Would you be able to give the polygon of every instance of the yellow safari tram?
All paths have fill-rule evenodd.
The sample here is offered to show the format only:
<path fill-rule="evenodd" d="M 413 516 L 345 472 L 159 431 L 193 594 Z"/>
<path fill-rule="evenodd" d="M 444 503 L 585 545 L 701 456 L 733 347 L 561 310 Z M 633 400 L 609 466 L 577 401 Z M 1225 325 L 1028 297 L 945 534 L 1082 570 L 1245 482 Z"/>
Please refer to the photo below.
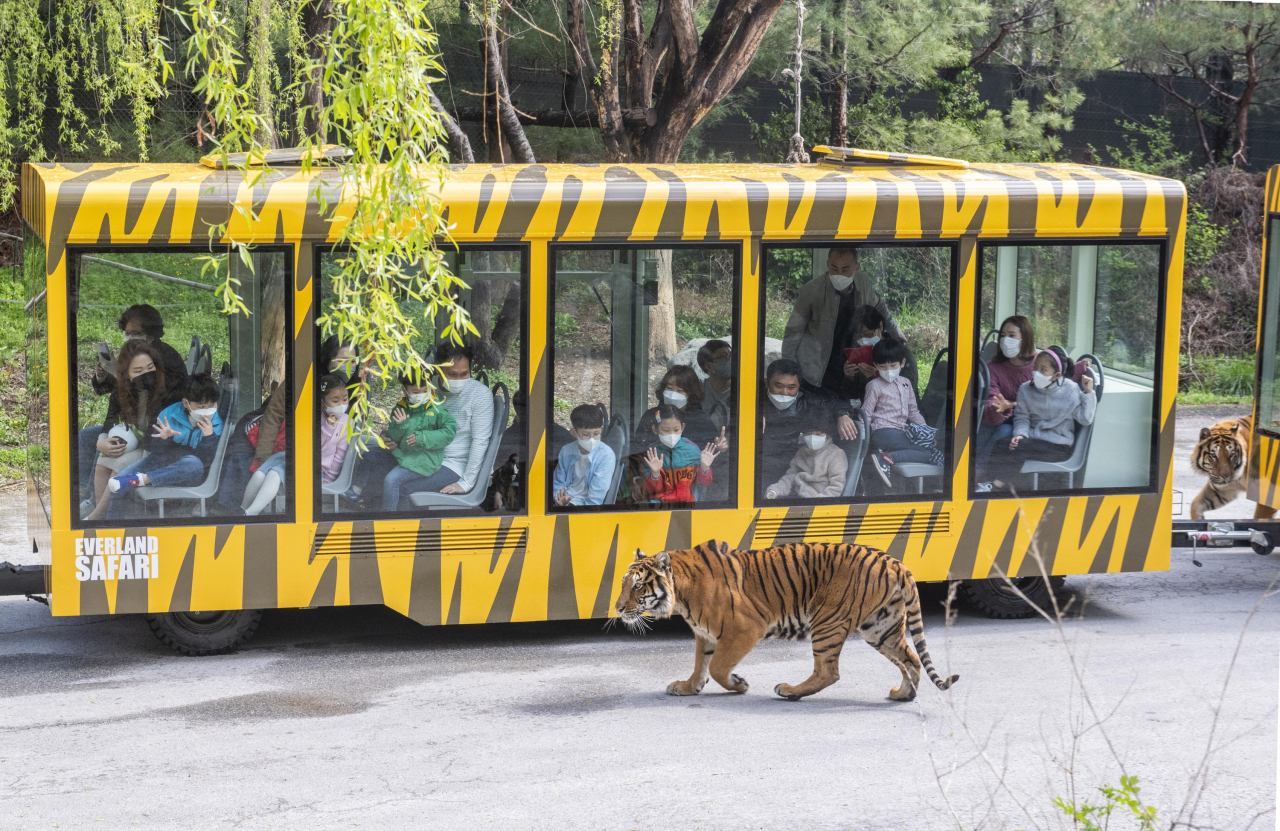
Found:
<path fill-rule="evenodd" d="M 263 609 L 384 603 L 424 625 L 605 617 L 633 551 L 678 550 L 713 537 L 743 548 L 803 541 L 850 541 L 886 549 L 923 581 L 956 580 L 979 610 L 1004 617 L 1028 613 L 1004 577 L 1039 599 L 1064 575 L 1167 569 L 1185 197 L 1181 183 L 1128 171 L 1073 164 L 978 165 L 947 159 L 821 147 L 815 165 L 471 165 L 455 167 L 440 194 L 453 227 L 449 258 L 482 336 L 461 349 L 437 341 L 438 328 L 424 315 L 421 336 L 447 369 L 440 400 L 418 405 L 417 390 L 362 367 L 359 345 L 325 341 L 315 323 L 331 305 L 336 233 L 316 200 L 317 184 L 339 185 L 337 168 L 278 164 L 252 189 L 240 173 L 197 165 L 26 164 L 21 177 L 28 326 L 29 528 L 44 584 L 12 589 L 47 594 L 54 615 L 146 614 L 160 638 L 190 655 L 229 649 L 253 632 Z M 432 416 L 385 436 L 402 454 L 347 444 L 344 405 L 356 394 Z M 224 316 L 214 289 L 227 274 L 238 280 L 248 313 Z M 230 241 L 252 244 L 252 268 L 227 247 Z"/>

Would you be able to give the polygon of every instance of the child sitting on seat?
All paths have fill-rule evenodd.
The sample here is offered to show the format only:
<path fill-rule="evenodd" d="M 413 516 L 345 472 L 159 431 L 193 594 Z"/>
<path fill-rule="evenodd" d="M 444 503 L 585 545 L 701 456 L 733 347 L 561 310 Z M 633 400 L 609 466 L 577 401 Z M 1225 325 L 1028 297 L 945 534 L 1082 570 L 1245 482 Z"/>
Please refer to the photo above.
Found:
<path fill-rule="evenodd" d="M 699 489 L 709 486 L 712 481 L 711 465 L 720 451 L 715 440 L 710 441 L 702 451 L 690 440 L 682 437 L 685 427 L 685 413 L 680 409 L 667 403 L 657 406 L 650 417 L 649 427 L 658 443 L 650 447 L 642 458 L 650 471 L 644 480 L 644 488 L 651 499 L 666 503 L 692 503 L 697 500 Z"/>
<path fill-rule="evenodd" d="M 800 499 L 814 499 L 836 497 L 842 494 L 847 478 L 848 461 L 845 452 L 831 441 L 832 429 L 829 418 L 822 417 L 819 412 L 804 417 L 800 430 L 800 446 L 783 478 L 766 488 L 765 497 L 771 499 L 788 496 Z"/>
<path fill-rule="evenodd" d="M 148 456 L 128 467 L 107 482 L 111 497 L 107 512 L 107 519 L 126 518 L 131 512 L 129 506 L 131 492 L 142 486 L 169 487 L 189 487 L 203 483 L 216 452 L 223 425 L 217 410 L 219 394 L 218 386 L 208 374 L 202 374 L 190 377 L 183 400 L 169 406 L 159 413 L 147 444 Z"/>
<path fill-rule="evenodd" d="M 873 466 L 886 486 L 891 486 L 890 473 L 892 465 L 900 463 L 931 464 L 933 453 L 914 441 L 908 433 L 908 425 L 923 425 L 925 421 L 918 408 L 914 391 L 909 381 L 900 377 L 901 370 L 909 356 L 906 346 L 898 341 L 881 339 L 873 348 L 873 356 L 878 376 L 867 383 L 863 407 L 870 429 L 870 456 Z"/>
<path fill-rule="evenodd" d="M 424 370 L 415 370 L 400 376 L 404 396 L 392 411 L 385 435 L 387 449 L 374 448 L 361 463 L 361 479 L 368 487 L 353 489 L 365 505 L 376 499 L 384 512 L 398 511 L 402 494 L 421 491 L 438 492 L 444 485 L 457 480 L 457 474 L 442 466 L 444 451 L 457 434 L 457 423 L 449 411 L 435 401 Z"/>
<path fill-rule="evenodd" d="M 1059 462 L 1070 458 L 1074 448 L 1076 425 L 1092 425 L 1096 413 L 1097 399 L 1091 374 L 1083 373 L 1078 384 L 1071 378 L 1076 372 L 1075 366 L 1061 346 L 1051 346 L 1037 354 L 1031 381 L 1023 383 L 1019 388 L 1014 410 L 1012 439 L 997 441 L 986 469 L 993 481 L 977 483 L 975 490 L 979 492 L 1003 490 L 1028 460 Z"/>
<path fill-rule="evenodd" d="M 349 445 L 347 426 L 350 394 L 345 378 L 337 373 L 322 377 L 319 387 L 322 411 L 320 424 L 321 436 L 321 470 L 323 482 L 327 484 L 337 479 L 342 470 Z"/>
<path fill-rule="evenodd" d="M 616 465 L 616 458 L 613 450 L 601 441 L 605 425 L 602 411 L 594 405 L 580 405 L 570 413 L 571 433 L 576 441 L 562 448 L 558 456 L 558 462 L 553 477 L 553 488 L 556 504 L 560 506 L 602 505 L 606 497 Z"/>

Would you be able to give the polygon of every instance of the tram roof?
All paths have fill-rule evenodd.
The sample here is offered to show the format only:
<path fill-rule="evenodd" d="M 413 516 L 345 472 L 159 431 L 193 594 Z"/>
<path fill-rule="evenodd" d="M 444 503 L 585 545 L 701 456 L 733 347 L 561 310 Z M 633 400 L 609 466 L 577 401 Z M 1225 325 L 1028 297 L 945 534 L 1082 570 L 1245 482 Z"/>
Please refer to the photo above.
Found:
<path fill-rule="evenodd" d="M 728 240 L 755 237 L 783 240 L 827 240 L 950 239 L 969 232 L 989 236 L 1162 236 L 1178 226 L 1184 207 L 1186 190 L 1179 181 L 1144 174 L 1081 164 L 989 164 L 957 168 L 904 164 L 841 167 L 825 164 L 579 164 L 511 165 L 472 164 L 452 167 L 441 192 L 459 241 L 569 240 L 573 241 Z M 198 164 L 87 164 L 41 163 L 22 167 L 23 216 L 53 249 L 69 243 L 161 244 L 208 241 L 209 228 L 226 222 L 232 238 L 260 242 L 332 239 L 337 231 L 322 215 L 320 191 L 328 190 L 327 205 L 335 205 L 342 172 L 336 167 L 275 167 L 249 194 L 242 172 L 213 170 Z M 252 225 L 230 206 L 233 199 L 247 204 L 251 197 L 260 215 Z"/>

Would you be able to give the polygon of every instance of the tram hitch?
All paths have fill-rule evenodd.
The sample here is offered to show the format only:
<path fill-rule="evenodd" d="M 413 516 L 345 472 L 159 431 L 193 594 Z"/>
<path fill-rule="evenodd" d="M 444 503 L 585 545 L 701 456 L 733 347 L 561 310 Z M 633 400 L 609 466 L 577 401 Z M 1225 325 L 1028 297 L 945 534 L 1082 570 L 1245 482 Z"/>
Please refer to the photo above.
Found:
<path fill-rule="evenodd" d="M 1176 548 L 1193 548 L 1193 563 L 1200 565 L 1194 554 L 1201 548 L 1250 546 L 1255 553 L 1264 556 L 1271 554 L 1280 536 L 1280 523 L 1272 521 L 1253 521 L 1249 520 L 1231 521 L 1181 521 L 1175 520 L 1173 524 L 1172 545 Z"/>
<path fill-rule="evenodd" d="M 27 596 L 43 595 L 47 594 L 48 576 L 48 567 L 43 565 L 13 565 L 6 561 L 0 563 L 0 596 L 28 595 Z"/>

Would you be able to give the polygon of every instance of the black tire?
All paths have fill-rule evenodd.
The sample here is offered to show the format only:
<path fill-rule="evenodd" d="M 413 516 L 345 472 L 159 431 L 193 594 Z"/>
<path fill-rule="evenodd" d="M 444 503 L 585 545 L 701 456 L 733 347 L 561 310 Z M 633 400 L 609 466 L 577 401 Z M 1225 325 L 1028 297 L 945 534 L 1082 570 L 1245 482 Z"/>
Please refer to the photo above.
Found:
<path fill-rule="evenodd" d="M 1019 619 L 1031 617 L 1038 613 L 1031 603 L 1048 612 L 1053 608 L 1050 592 L 1058 592 L 1062 587 L 1065 580 L 1061 577 L 1050 577 L 1048 581 L 1040 577 L 1018 577 L 1008 581 L 1001 578 L 982 580 L 963 580 L 959 590 L 971 607 L 988 617 L 999 619 Z M 1010 581 L 1027 600 L 1014 591 Z"/>
<path fill-rule="evenodd" d="M 258 610 L 232 610 L 228 611 L 166 613 L 147 616 L 148 623 L 154 635 L 163 643 L 180 654 L 195 657 L 228 653 L 250 639 L 256 631 L 262 617 L 262 612 Z"/>
<path fill-rule="evenodd" d="M 1273 552 L 1274 546 L 1268 533 L 1263 532 L 1259 535 L 1265 540 L 1265 544 L 1257 542 L 1250 542 L 1253 552 L 1261 556 L 1268 556 Z"/>

